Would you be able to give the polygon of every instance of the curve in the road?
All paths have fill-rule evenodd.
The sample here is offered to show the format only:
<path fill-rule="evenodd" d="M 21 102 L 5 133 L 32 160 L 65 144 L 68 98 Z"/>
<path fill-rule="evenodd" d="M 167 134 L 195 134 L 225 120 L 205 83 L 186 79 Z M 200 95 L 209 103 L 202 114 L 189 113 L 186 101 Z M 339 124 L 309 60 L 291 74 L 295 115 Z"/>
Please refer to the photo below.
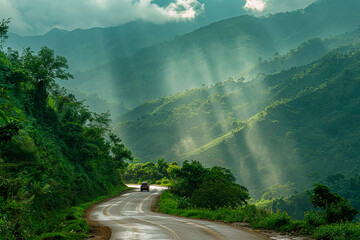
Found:
<path fill-rule="evenodd" d="M 264 239 L 265 237 L 258 236 L 224 224 L 213 222 L 190 219 L 155 213 L 151 211 L 151 206 L 153 201 L 161 192 L 162 188 L 152 186 L 151 192 L 141 192 L 137 190 L 117 197 L 101 204 L 92 210 L 90 214 L 90 219 L 109 227 L 112 231 L 111 240 L 119 239 L 132 240 L 160 239 L 185 240 L 208 240 L 212 239 L 221 240 L 225 239 L 254 240 Z"/>

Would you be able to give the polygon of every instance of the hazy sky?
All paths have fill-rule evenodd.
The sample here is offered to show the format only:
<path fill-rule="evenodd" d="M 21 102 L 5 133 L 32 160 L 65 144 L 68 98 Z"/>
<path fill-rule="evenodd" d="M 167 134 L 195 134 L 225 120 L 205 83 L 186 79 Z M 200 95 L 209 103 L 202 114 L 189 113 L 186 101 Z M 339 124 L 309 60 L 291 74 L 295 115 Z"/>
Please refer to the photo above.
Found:
<path fill-rule="evenodd" d="M 119 25 L 131 21 L 140 19 L 157 23 L 162 23 L 170 21 L 188 21 L 193 19 L 202 14 L 206 14 L 207 8 L 212 8 L 211 14 L 216 13 L 216 9 L 222 8 L 228 8 L 229 12 L 232 11 L 230 2 L 233 2 L 235 7 L 239 8 L 239 15 L 246 13 L 254 14 L 267 13 L 271 13 L 286 10 L 291 10 L 304 7 L 315 0 L 0 0 L 0 19 L 12 17 L 11 31 L 19 34 L 26 35 L 42 34 L 55 27 L 70 30 L 77 28 L 106 27 Z M 221 9 L 223 13 L 227 9 Z"/>

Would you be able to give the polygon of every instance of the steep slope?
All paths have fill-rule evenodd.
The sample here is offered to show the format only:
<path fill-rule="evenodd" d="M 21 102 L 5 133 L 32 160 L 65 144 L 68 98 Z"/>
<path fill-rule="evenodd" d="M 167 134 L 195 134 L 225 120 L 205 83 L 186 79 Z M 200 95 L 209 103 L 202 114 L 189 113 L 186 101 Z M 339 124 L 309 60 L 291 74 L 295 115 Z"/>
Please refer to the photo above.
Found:
<path fill-rule="evenodd" d="M 337 50 L 345 52 L 354 46 L 358 46 L 358 40 L 360 36 L 360 30 L 351 33 L 325 40 L 315 39 L 305 43 L 283 55 L 278 55 L 271 59 L 261 61 L 250 69 L 251 73 L 244 72 L 226 81 L 210 86 L 205 86 L 176 94 L 172 96 L 143 103 L 117 120 L 117 122 L 121 122 L 117 127 L 117 131 L 123 136 L 125 141 L 132 149 L 137 157 L 151 161 L 161 157 L 176 159 L 188 152 L 207 143 L 212 139 L 222 136 L 235 127 L 244 125 L 241 121 L 246 121 L 273 102 L 284 98 L 295 97 L 298 92 L 308 86 L 308 83 L 301 84 L 290 90 L 277 91 L 274 87 L 280 82 L 285 87 L 289 78 L 300 72 L 302 68 L 292 68 L 296 66 L 310 63 L 338 45 L 348 43 Z M 253 81 L 244 82 L 243 75 L 258 75 Z M 267 77 L 261 72 L 274 74 Z"/>
<path fill-rule="evenodd" d="M 96 91 L 109 99 L 114 98 L 133 105 L 147 100 L 166 95 L 190 88 L 197 87 L 205 83 L 213 83 L 234 75 L 256 62 L 259 57 L 267 58 L 277 52 L 283 52 L 313 37 L 324 37 L 350 31 L 359 25 L 360 17 L 359 9 L 360 5 L 359 1 L 353 0 L 340 1 L 330 0 L 316 2 L 303 10 L 276 14 L 258 18 L 251 16 L 242 16 L 217 22 L 201 28 L 191 33 L 178 37 L 171 41 L 141 50 L 129 58 L 124 58 L 90 71 L 76 74 L 80 80 L 76 86 L 85 91 Z"/>
<path fill-rule="evenodd" d="M 55 83 L 55 78 L 68 79 L 66 59 L 56 56 L 53 51 L 44 47 L 37 55 L 29 51 L 20 57 L 15 54 L 8 57 L 0 50 L 0 207 L 0 239 L 16 240 L 21 239 L 86 239 L 89 228 L 82 217 L 81 210 L 70 208 L 95 199 L 104 194 L 108 194 L 117 189 L 126 188 L 118 169 L 124 166 L 124 159 L 131 159 L 131 154 L 125 147 L 117 136 L 112 133 L 109 125 L 110 121 L 107 114 L 98 114 L 90 112 L 82 102 L 78 101 Z"/>
<path fill-rule="evenodd" d="M 360 73 L 359 69 L 360 53 L 358 48 L 345 54 L 338 52 L 334 52 L 326 56 L 319 62 L 303 70 L 295 75 L 289 75 L 287 82 L 279 82 L 271 90 L 283 95 L 283 99 L 274 103 L 248 121 L 245 127 L 227 134 L 189 153 L 184 157 L 199 160 L 210 165 L 222 163 L 226 166 L 232 168 L 240 178 L 241 182 L 259 190 L 259 187 L 268 187 L 277 183 L 295 182 L 298 187 L 304 187 L 330 174 L 341 172 L 348 173 L 359 167 L 359 139 L 360 129 L 358 123 L 360 119 L 360 114 L 358 106 L 360 99 L 359 93 L 360 87 Z M 298 92 L 294 98 L 288 95 L 296 89 L 296 85 L 302 85 L 304 90 Z"/>
<path fill-rule="evenodd" d="M 212 86 L 195 89 L 145 103 L 123 116 L 124 121 L 118 125 L 117 130 L 124 138 L 125 143 L 133 150 L 135 156 L 147 161 L 153 161 L 161 157 L 171 160 L 198 159 L 209 166 L 220 165 L 232 168 L 242 183 L 258 190 L 279 183 L 296 182 L 298 187 L 302 187 L 334 172 L 344 170 L 352 164 L 357 165 L 356 161 L 352 159 L 341 167 L 339 162 L 334 163 L 334 168 L 321 169 L 328 163 L 326 159 L 332 157 L 327 153 L 336 154 L 354 154 L 354 137 L 337 130 L 339 144 L 348 141 L 351 147 L 347 147 L 340 153 L 335 138 L 328 142 L 324 139 L 331 139 L 331 126 L 323 130 L 322 125 L 328 126 L 327 119 L 341 123 L 347 118 L 357 119 L 355 105 L 347 106 L 346 98 L 356 98 L 356 83 L 353 87 L 351 82 L 341 82 L 347 69 L 357 75 L 355 63 L 359 60 L 358 49 L 353 55 L 352 50 L 360 48 L 359 31 L 345 35 L 325 40 L 314 39 L 283 55 L 258 63 L 258 68 L 276 66 L 278 71 L 289 68 L 295 63 L 311 61 L 315 57 L 339 44 L 353 42 L 337 49 L 314 63 L 301 67 L 296 67 L 268 76 L 260 75 L 251 82 L 244 82 L 240 76 Z M 337 101 L 333 104 L 340 108 L 343 102 L 346 110 L 324 107 L 334 101 L 333 97 Z M 316 116 L 311 114 L 324 112 L 322 116 Z M 352 89 L 346 90 L 345 83 Z M 338 87 L 340 93 L 333 92 Z M 340 155 L 335 161 L 341 161 Z M 297 169 L 293 173 L 290 169 Z"/>

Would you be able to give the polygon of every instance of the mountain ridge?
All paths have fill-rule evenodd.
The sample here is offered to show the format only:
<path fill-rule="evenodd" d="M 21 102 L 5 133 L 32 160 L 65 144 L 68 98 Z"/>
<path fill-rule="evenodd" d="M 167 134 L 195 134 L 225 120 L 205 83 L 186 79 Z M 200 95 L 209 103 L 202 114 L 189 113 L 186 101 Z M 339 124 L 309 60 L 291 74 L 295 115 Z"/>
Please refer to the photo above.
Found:
<path fill-rule="evenodd" d="M 257 61 L 258 57 L 267 58 L 278 52 L 283 52 L 303 42 L 315 37 L 327 37 L 350 31 L 357 27 L 360 22 L 360 14 L 355 9 L 360 8 L 360 3 L 353 0 L 347 0 L 348 5 L 328 0 L 324 2 L 320 2 L 301 10 L 258 17 L 244 15 L 216 22 L 166 42 L 150 47 L 141 50 L 128 58 L 123 58 L 89 71 L 75 74 L 78 79 L 76 87 L 89 91 L 94 88 L 109 98 L 118 99 L 133 106 L 145 101 L 202 85 L 216 83 L 240 72 Z M 348 11 L 348 17 L 343 16 L 344 10 Z M 103 82 L 100 87 L 98 83 L 99 79 Z M 328 5 L 335 6 L 327 9 Z"/>

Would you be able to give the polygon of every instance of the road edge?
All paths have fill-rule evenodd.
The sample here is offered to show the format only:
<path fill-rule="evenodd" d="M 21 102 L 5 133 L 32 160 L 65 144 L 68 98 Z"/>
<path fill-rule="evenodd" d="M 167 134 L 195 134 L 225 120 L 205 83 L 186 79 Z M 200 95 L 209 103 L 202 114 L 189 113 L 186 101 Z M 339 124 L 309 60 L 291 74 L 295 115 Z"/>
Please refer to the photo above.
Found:
<path fill-rule="evenodd" d="M 259 231 L 260 230 L 250 228 L 250 227 L 241 226 L 223 221 L 216 221 L 207 219 L 189 218 L 175 215 L 162 213 L 160 211 L 159 205 L 161 193 L 160 195 L 154 198 L 151 207 L 151 209 L 154 213 L 162 215 L 168 215 L 180 218 L 187 219 L 191 219 L 203 221 L 208 222 L 216 222 L 216 223 L 225 225 L 230 226 L 234 228 L 236 228 L 248 233 L 254 235 L 263 239 L 267 239 L 267 240 L 271 239 L 269 235 Z"/>
<path fill-rule="evenodd" d="M 109 227 L 105 226 L 98 222 L 90 219 L 90 215 L 91 213 L 96 207 L 105 202 L 118 197 L 129 192 L 135 191 L 134 190 L 134 188 L 129 188 L 116 195 L 115 196 L 106 198 L 99 202 L 92 205 L 84 211 L 84 218 L 90 228 L 89 239 L 96 240 L 109 240 L 111 237 L 111 230 Z"/>
<path fill-rule="evenodd" d="M 248 223 L 244 222 L 236 222 L 232 223 L 224 221 L 218 220 L 201 219 L 197 218 L 190 218 L 169 214 L 161 213 L 160 210 L 159 205 L 161 193 L 160 195 L 153 199 L 151 210 L 155 213 L 163 215 L 169 215 L 181 218 L 188 219 L 192 219 L 210 222 L 215 222 L 221 224 L 222 224 L 236 228 L 241 230 L 264 239 L 275 239 L 271 237 L 275 237 L 284 237 L 287 239 L 286 237 L 290 237 L 292 239 L 291 237 L 300 237 L 300 239 L 305 240 L 314 240 L 314 238 L 310 236 L 304 235 L 295 235 L 297 234 L 292 235 L 288 233 L 283 233 L 275 231 L 276 230 L 258 229 L 252 228 Z"/>

